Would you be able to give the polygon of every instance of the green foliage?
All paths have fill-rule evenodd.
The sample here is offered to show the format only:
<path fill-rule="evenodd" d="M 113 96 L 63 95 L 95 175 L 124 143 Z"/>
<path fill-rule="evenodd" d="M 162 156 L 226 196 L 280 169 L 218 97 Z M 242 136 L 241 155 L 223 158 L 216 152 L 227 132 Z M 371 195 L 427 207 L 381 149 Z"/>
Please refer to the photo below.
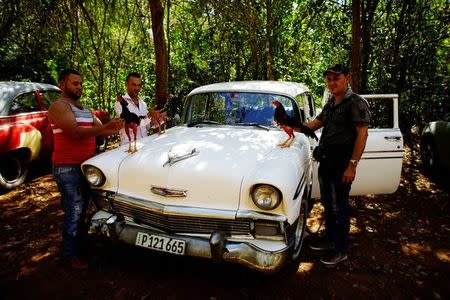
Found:
<path fill-rule="evenodd" d="M 351 46 L 351 5 L 348 1 L 301 0 L 231 0 L 227 1 L 205 0 L 161 0 L 169 15 L 164 28 L 170 51 L 169 82 L 170 91 L 174 96 L 169 105 L 169 114 L 179 112 L 183 97 L 194 87 L 213 82 L 236 80 L 288 80 L 301 82 L 310 87 L 319 105 L 325 87 L 321 72 L 329 65 L 336 62 L 350 62 Z M 79 69 L 84 76 L 85 86 L 83 101 L 92 107 L 106 109 L 112 112 L 116 95 L 124 92 L 124 80 L 129 71 L 138 71 L 143 75 L 144 83 L 141 95 L 149 105 L 153 105 L 155 77 L 154 73 L 155 59 L 149 4 L 149 0 L 60 0 L 32 0 L 14 1 L 0 0 L 0 80 L 31 80 L 55 83 L 59 70 L 68 67 Z M 450 10 L 448 0 L 428 1 L 424 0 L 404 1 L 380 0 L 374 11 L 373 23 L 369 25 L 371 47 L 360 54 L 368 57 L 367 69 L 359 71 L 367 75 L 367 93 L 400 93 L 401 122 L 402 129 L 408 129 L 412 124 L 438 118 L 450 110 L 449 39 Z"/>

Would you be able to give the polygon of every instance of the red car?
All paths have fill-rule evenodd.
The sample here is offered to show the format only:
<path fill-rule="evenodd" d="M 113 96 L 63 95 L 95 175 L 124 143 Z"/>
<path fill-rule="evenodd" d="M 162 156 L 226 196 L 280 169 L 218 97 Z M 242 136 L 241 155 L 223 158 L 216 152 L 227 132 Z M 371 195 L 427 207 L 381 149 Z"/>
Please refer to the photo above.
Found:
<path fill-rule="evenodd" d="M 4 189 L 8 190 L 14 188 L 22 183 L 26 178 L 30 162 L 39 158 L 49 158 L 52 151 L 52 141 L 53 135 L 47 117 L 47 107 L 60 96 L 60 89 L 56 86 L 42 83 L 22 82 L 0 82 L 0 189 Z M 103 123 L 109 121 L 109 114 L 104 111 L 95 111 L 95 113 Z M 98 150 L 103 151 L 106 147 L 106 138 L 99 138 L 97 141 Z"/>

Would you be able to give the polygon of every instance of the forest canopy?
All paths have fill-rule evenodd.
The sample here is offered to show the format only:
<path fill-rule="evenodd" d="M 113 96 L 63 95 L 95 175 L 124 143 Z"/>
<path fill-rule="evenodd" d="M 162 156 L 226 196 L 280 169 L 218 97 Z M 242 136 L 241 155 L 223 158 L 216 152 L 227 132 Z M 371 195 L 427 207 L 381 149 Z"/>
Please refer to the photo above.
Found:
<path fill-rule="evenodd" d="M 437 119 L 450 111 L 450 38 L 450 3 L 445 0 L 352 0 L 359 2 L 312 0 L 303 1 L 281 0 L 87 0 L 0 0 L 0 80 L 34 81 L 56 83 L 57 73 L 66 67 L 77 68 L 84 76 L 84 102 L 91 107 L 111 111 L 117 94 L 123 92 L 125 75 L 133 70 L 143 74 L 144 86 L 141 95 L 149 105 L 154 104 L 158 47 L 164 47 L 167 54 L 167 88 L 174 96 L 172 112 L 179 110 L 182 98 L 194 87 L 214 82 L 238 80 L 286 80 L 304 83 L 310 88 L 319 104 L 325 87 L 322 76 L 323 69 L 335 62 L 351 63 L 357 54 L 357 76 L 360 93 L 398 93 L 400 97 L 400 123 L 403 131 L 420 122 Z M 161 7 L 161 24 L 155 24 L 151 9 L 156 5 Z M 356 11 L 360 34 L 355 38 L 352 28 Z M 360 43 L 359 51 L 352 53 L 352 38 Z M 155 33 L 161 33 L 166 43 L 155 42 Z M 356 3 L 360 11 L 354 10 Z"/>

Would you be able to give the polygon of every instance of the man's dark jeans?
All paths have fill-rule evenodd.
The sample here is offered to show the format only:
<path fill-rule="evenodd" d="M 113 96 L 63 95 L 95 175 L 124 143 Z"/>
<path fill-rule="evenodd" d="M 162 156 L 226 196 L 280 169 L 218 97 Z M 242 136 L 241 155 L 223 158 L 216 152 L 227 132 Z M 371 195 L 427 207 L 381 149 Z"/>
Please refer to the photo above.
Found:
<path fill-rule="evenodd" d="M 61 202 L 64 213 L 63 244 L 63 257 L 75 257 L 80 255 L 80 239 L 84 237 L 84 230 L 83 221 L 85 214 L 85 210 L 89 196 L 89 186 L 79 166 L 53 166 L 53 173 L 58 186 L 59 191 L 61 195 Z"/>
<path fill-rule="evenodd" d="M 348 252 L 348 245 L 350 225 L 349 204 L 349 193 L 351 188 L 351 184 L 346 184 L 342 183 L 342 176 L 345 169 L 344 163 L 339 166 L 328 164 L 326 162 L 322 161 L 319 166 L 318 177 L 320 185 L 321 200 L 324 206 L 326 233 L 327 238 L 331 241 L 335 242 L 335 247 L 337 252 L 346 253 Z"/>

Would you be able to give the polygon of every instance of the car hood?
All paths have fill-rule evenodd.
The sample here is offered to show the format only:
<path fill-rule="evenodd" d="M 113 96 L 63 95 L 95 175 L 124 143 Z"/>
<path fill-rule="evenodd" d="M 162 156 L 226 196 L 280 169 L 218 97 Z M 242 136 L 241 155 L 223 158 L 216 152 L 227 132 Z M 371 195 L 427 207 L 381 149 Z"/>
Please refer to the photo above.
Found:
<path fill-rule="evenodd" d="M 200 128 L 176 127 L 169 130 L 162 136 L 153 135 L 139 142 L 137 153 L 123 156 L 119 168 L 117 182 L 117 189 L 118 193 L 145 200 L 149 200 L 171 205 L 234 210 L 238 209 L 242 181 L 245 176 L 266 160 L 270 152 L 275 149 L 280 140 L 288 136 L 277 130 L 268 131 L 254 128 L 220 127 L 204 127 Z M 160 192 L 184 192 L 185 196 L 177 197 L 161 196 Z M 117 150 L 124 153 L 127 148 L 126 144 Z"/>

